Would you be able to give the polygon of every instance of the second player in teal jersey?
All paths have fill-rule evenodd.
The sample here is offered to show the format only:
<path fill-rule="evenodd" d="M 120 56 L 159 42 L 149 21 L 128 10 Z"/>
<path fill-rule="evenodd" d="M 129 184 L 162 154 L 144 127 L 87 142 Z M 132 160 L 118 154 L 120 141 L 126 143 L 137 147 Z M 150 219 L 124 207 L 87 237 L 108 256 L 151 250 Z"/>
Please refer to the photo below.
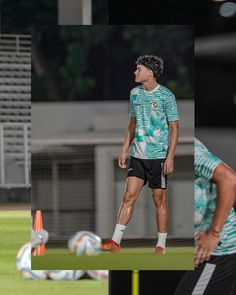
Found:
<path fill-rule="evenodd" d="M 178 285 L 174 295 L 204 294 L 209 295 L 225 294 L 223 295 L 234 295 L 236 283 L 236 215 L 233 207 L 236 194 L 236 174 L 232 169 L 216 156 L 207 149 L 201 141 L 195 138 L 195 151 L 194 155 L 195 171 L 195 214 L 194 218 L 195 228 L 196 252 L 195 259 L 195 267 L 194 271 L 186 271 Z"/>
<path fill-rule="evenodd" d="M 209 151 L 198 139 L 195 139 L 195 219 L 195 236 L 200 236 L 202 231 L 206 232 L 217 229 L 220 233 L 219 237 L 220 243 L 207 255 L 216 255 L 214 256 L 228 255 L 236 252 L 236 216 L 232 203 L 230 210 L 225 210 L 225 218 L 224 223 L 216 226 L 215 224 L 219 222 L 214 214 L 215 214 L 217 203 L 217 185 L 212 181 L 213 174 L 217 167 L 221 167 L 220 164 L 225 168 L 225 171 L 221 172 L 223 177 L 227 173 L 232 173 L 228 167 L 224 167 L 225 164 L 216 156 Z M 231 192 L 234 198 L 235 191 Z M 219 194 L 219 188 L 218 190 L 218 196 Z M 224 196 L 226 196 L 225 192 Z"/>
<path fill-rule="evenodd" d="M 129 148 L 132 144 L 130 165 L 128 169 L 126 185 L 123 201 L 120 207 L 117 223 L 111 240 L 106 241 L 101 248 L 105 251 L 119 252 L 120 248 L 120 243 L 124 232 L 128 223 L 132 216 L 133 208 L 142 188 L 147 182 L 152 194 L 153 200 L 157 210 L 157 218 L 158 240 L 155 249 L 155 253 L 164 255 L 167 235 L 168 217 L 168 209 L 166 199 L 167 175 L 173 172 L 174 166 L 173 161 L 179 134 L 179 119 L 177 107 L 174 94 L 164 86 L 159 84 L 157 80 L 163 71 L 163 60 L 157 56 L 151 55 L 145 55 L 139 57 L 136 62 L 135 82 L 142 84 L 131 90 L 130 97 L 130 121 L 119 157 L 119 167 L 124 169 L 127 168 L 126 161 Z"/>

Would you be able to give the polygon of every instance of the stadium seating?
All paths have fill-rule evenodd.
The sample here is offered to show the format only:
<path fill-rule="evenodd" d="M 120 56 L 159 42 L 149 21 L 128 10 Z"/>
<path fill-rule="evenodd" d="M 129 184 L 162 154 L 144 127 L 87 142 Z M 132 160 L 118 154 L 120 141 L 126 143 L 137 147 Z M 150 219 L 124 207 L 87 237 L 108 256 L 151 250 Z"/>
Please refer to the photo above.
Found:
<path fill-rule="evenodd" d="M 5 185 L 16 182 L 16 179 L 21 181 L 21 185 L 29 186 L 29 181 L 23 176 L 30 173 L 25 171 L 30 168 L 30 153 L 31 111 L 31 57 L 30 46 L 31 48 L 30 36 L 26 35 L 0 35 L 0 129 L 0 135 L 3 142 L 4 159 L 1 159 L 2 164 L 4 160 L 4 166 L 5 174 L 9 175 L 5 180 Z M 22 175 L 15 176 L 11 180 L 12 169 L 16 169 L 17 173 Z M 25 167 L 25 163 L 28 163 L 28 168 Z M 19 170 L 14 166 L 18 166 Z M 7 169 L 11 166 L 10 170 Z"/>

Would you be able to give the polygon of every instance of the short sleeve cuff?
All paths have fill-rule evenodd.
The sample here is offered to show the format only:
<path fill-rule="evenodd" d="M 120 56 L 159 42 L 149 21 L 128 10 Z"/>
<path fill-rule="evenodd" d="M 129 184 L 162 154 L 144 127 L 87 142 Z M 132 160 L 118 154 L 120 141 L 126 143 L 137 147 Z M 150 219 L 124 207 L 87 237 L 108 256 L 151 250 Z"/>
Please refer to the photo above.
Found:
<path fill-rule="evenodd" d="M 130 112 L 130 117 L 134 117 L 135 118 L 136 117 L 135 112 Z"/>
<path fill-rule="evenodd" d="M 168 115 L 167 117 L 168 121 L 175 121 L 179 120 L 179 118 L 178 114 L 174 114 L 176 115 Z"/>
<path fill-rule="evenodd" d="M 221 160 L 210 152 L 208 152 L 203 155 L 205 156 L 200 156 L 198 159 L 197 163 L 197 167 L 194 168 L 200 173 L 198 173 L 201 178 L 202 176 L 205 180 L 209 181 L 212 179 L 213 175 L 214 172 L 218 165 L 222 163 L 222 160 Z"/>
<path fill-rule="evenodd" d="M 208 168 L 206 172 L 206 177 L 209 182 L 212 179 L 213 175 L 214 172 L 218 165 L 222 163 L 222 162 L 219 158 L 215 157 L 214 161 L 211 162 L 208 166 Z"/>

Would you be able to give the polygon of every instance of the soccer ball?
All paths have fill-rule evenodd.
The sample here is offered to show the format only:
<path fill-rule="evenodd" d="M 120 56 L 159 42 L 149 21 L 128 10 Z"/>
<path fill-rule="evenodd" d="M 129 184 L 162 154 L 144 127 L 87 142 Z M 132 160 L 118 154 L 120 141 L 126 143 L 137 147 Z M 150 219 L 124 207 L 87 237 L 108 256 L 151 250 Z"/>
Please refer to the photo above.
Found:
<path fill-rule="evenodd" d="M 48 270 L 47 273 L 48 278 L 54 280 L 76 280 L 81 278 L 85 273 L 85 271 L 83 270 Z"/>
<path fill-rule="evenodd" d="M 69 239 L 68 244 L 70 251 L 78 256 L 86 255 L 89 256 L 95 255 L 99 255 L 101 251 L 101 241 L 100 237 L 89 231 L 79 231 Z"/>
<path fill-rule="evenodd" d="M 87 274 L 88 274 L 90 278 L 98 280 L 107 280 L 108 278 L 108 274 L 109 274 L 108 270 L 87 270 Z"/>
<path fill-rule="evenodd" d="M 19 272 L 21 272 L 21 273 L 25 279 L 31 279 L 42 280 L 47 278 L 46 271 L 42 270 L 31 270 L 31 243 L 27 243 L 21 247 L 17 254 L 17 257 L 16 266 Z"/>

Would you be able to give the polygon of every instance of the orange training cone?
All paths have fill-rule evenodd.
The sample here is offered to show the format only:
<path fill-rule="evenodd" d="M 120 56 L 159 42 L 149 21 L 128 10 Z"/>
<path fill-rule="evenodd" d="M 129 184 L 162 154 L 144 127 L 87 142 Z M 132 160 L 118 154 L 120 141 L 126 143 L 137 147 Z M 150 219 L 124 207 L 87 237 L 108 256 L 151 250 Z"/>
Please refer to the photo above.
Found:
<path fill-rule="evenodd" d="M 42 213 L 41 210 L 36 210 L 36 213 L 34 223 L 34 231 L 39 231 L 43 229 Z M 35 248 L 33 252 L 33 256 L 43 256 L 47 253 L 46 252 L 45 244 L 42 244 L 40 245 L 36 248 Z"/>

